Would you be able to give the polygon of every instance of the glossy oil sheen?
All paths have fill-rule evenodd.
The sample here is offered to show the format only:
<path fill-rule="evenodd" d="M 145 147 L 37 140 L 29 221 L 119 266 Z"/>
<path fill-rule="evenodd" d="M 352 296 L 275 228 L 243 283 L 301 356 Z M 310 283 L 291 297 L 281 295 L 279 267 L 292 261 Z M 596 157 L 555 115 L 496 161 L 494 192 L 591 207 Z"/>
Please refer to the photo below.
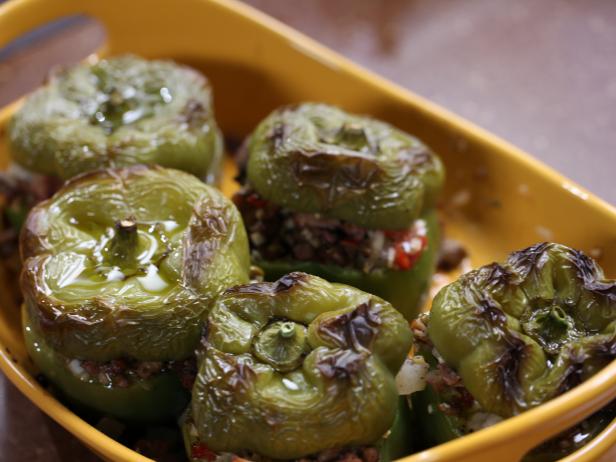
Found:
<path fill-rule="evenodd" d="M 194 70 L 163 60 L 146 60 L 128 55 L 95 61 L 86 61 L 65 71 L 53 74 L 46 83 L 28 97 L 22 109 L 15 114 L 8 128 L 11 152 L 17 163 L 30 170 L 59 177 L 65 180 L 78 174 L 98 168 L 127 166 L 139 163 L 156 164 L 186 171 L 212 183 L 218 178 L 222 155 L 222 138 L 211 109 L 211 91 L 207 80 Z"/>
<path fill-rule="evenodd" d="M 240 139 L 277 106 L 303 101 L 321 101 L 341 106 L 346 110 L 378 117 L 420 138 L 443 159 L 448 174 L 441 207 L 447 234 L 462 241 L 470 252 L 473 267 L 503 259 L 509 252 L 549 239 L 598 255 L 607 277 L 616 277 L 616 209 L 505 142 L 438 107 L 366 71 L 271 18 L 235 1 L 213 0 L 183 0 L 181 8 L 170 10 L 167 0 L 110 0 L 103 2 L 72 0 L 15 0 L 0 6 L 0 47 L 44 22 L 81 12 L 96 18 L 106 27 L 108 39 L 102 54 L 132 53 L 153 58 L 173 58 L 204 71 L 213 87 L 217 119 L 225 136 Z M 612 364 L 588 382 L 557 399 L 496 426 L 408 458 L 404 461 L 513 462 L 534 446 L 616 398 L 616 364 Z M 119 461 L 144 461 L 148 459 L 114 442 L 75 416 L 39 387 L 31 375 L 19 327 L 19 311 L 4 300 L 0 314 L 0 366 L 13 382 L 35 403 L 104 458 Z M 615 460 L 616 421 L 591 443 L 566 461 Z M 0 115 L 0 159 L 7 166 L 6 136 L 1 134 L 14 105 Z M 237 186 L 230 180 L 234 169 L 228 164 L 223 189 L 229 195 Z M 0 280 L 0 294 L 10 293 L 6 281 Z"/>
<path fill-rule="evenodd" d="M 104 361 L 126 356 L 140 360 L 171 360 L 190 357 L 201 334 L 201 316 L 214 295 L 232 285 L 248 281 L 249 257 L 247 239 L 238 210 L 219 191 L 187 173 L 155 166 L 134 166 L 129 168 L 92 172 L 69 181 L 50 199 L 39 204 L 31 210 L 21 232 L 20 249 L 23 267 L 20 283 L 25 303 L 35 323 L 44 329 L 48 343 L 68 357 Z"/>
<path fill-rule="evenodd" d="M 200 440 L 212 450 L 235 453 L 246 450 L 277 460 L 294 460 L 335 447 L 352 447 L 375 443 L 391 428 L 396 414 L 398 398 L 394 378 L 411 347 L 412 337 L 410 328 L 403 316 L 384 300 L 349 286 L 330 283 L 318 277 L 294 271 L 273 282 L 263 282 L 239 286 L 228 290 L 218 298 L 209 315 L 207 333 L 202 341 L 207 346 L 198 356 L 199 371 L 192 391 L 191 412 Z"/>

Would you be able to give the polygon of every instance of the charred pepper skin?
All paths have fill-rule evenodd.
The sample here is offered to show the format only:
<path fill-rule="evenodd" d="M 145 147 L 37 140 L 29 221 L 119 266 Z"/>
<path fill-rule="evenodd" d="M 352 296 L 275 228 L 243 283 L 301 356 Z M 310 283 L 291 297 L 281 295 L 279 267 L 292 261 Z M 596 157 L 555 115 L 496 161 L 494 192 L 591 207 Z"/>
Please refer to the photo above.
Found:
<path fill-rule="evenodd" d="M 613 359 L 616 354 L 616 281 L 604 279 L 603 272 L 594 261 L 579 251 L 558 244 L 543 243 L 512 254 L 504 265 L 492 264 L 462 276 L 459 280 L 441 290 L 433 302 L 428 329 L 429 337 L 447 364 L 457 370 L 468 390 L 487 411 L 504 416 L 514 415 L 546 401 L 588 378 Z"/>
<path fill-rule="evenodd" d="M 22 309 L 23 332 L 27 352 L 38 369 L 53 383 L 68 402 L 80 408 L 88 409 L 104 415 L 111 415 L 124 421 L 140 423 L 145 422 L 150 423 L 170 421 L 177 418 L 185 408 L 190 399 L 189 391 L 183 387 L 179 377 L 172 371 L 163 372 L 151 378 L 139 380 L 124 388 L 109 386 L 83 380 L 68 369 L 66 360 L 47 344 L 45 339 L 30 321 L 27 310 Z"/>
<path fill-rule="evenodd" d="M 262 121 L 248 140 L 247 180 L 266 199 L 297 212 L 316 213 L 350 222 L 365 228 L 394 230 L 407 228 L 426 211 L 434 207 L 444 179 L 444 170 L 439 158 L 417 139 L 383 122 L 366 117 L 348 114 L 337 108 L 323 104 L 306 103 L 295 106 L 284 107 L 275 111 Z"/>
<path fill-rule="evenodd" d="M 216 180 L 220 173 L 223 148 L 222 137 L 213 115 L 211 90 L 206 78 L 195 70 L 167 61 L 150 61 L 134 56 L 127 55 L 82 63 L 51 77 L 48 83 L 31 94 L 9 122 L 10 151 L 14 161 L 31 171 L 58 177 L 65 180 L 78 174 L 102 168 L 124 167 L 136 164 L 156 164 L 189 172 L 210 183 Z"/>
<path fill-rule="evenodd" d="M 196 177 L 180 171 L 154 166 L 135 166 L 127 168 L 106 170 L 85 174 L 70 181 L 49 200 L 39 204 L 30 213 L 20 236 L 20 246 L 23 263 L 21 286 L 26 306 L 33 323 L 53 349 L 70 358 L 104 361 L 125 357 L 141 361 L 181 360 L 192 355 L 200 337 L 202 320 L 216 296 L 231 285 L 248 282 L 250 266 L 247 239 L 241 218 L 234 205 L 217 190 L 200 182 Z"/>
<path fill-rule="evenodd" d="M 548 401 L 587 379 L 616 357 L 616 281 L 606 279 L 600 267 L 583 253 L 560 244 L 542 243 L 511 254 L 504 264 L 493 263 L 466 274 L 441 290 L 434 300 L 427 324 L 428 338 L 443 362 L 455 370 L 481 410 L 506 419 Z M 413 397 L 413 408 L 423 410 L 432 423 L 427 444 L 436 444 L 464 434 L 464 416 L 449 416 L 440 411 L 440 404 L 447 401 L 440 392 L 430 387 Z M 600 413 L 584 421 L 594 435 L 601 429 L 593 427 L 610 420 Z M 545 460 L 550 457 L 545 447 L 526 456 L 526 460 Z M 554 453 L 553 460 L 562 455 Z M 430 406 L 432 413 L 425 412 Z"/>
<path fill-rule="evenodd" d="M 409 270 L 380 269 L 366 274 L 362 270 L 335 265 L 290 260 L 270 261 L 258 259 L 257 264 L 263 267 L 269 281 L 291 271 L 306 271 L 337 282 L 354 285 L 364 290 L 373 292 L 390 302 L 410 320 L 414 318 L 434 270 L 439 242 L 439 228 L 435 205 L 444 180 L 444 169 L 439 158 L 417 139 L 383 122 L 366 117 L 349 114 L 337 108 L 323 104 L 305 103 L 276 110 L 260 124 L 246 142 L 248 157 L 246 172 L 247 183 L 265 199 L 294 212 L 314 213 L 348 222 L 367 229 L 394 230 L 408 229 L 418 218 L 426 219 L 428 231 L 428 245 L 416 266 Z"/>
<path fill-rule="evenodd" d="M 199 439 L 214 451 L 241 454 L 247 451 L 275 459 L 292 459 L 316 453 L 329 448 L 360 446 L 377 442 L 393 424 L 398 405 L 394 376 L 404 360 L 411 345 L 411 331 L 405 319 L 384 300 L 351 287 L 327 282 L 320 278 L 302 273 L 291 273 L 273 283 L 257 283 L 229 288 L 217 301 L 209 315 L 203 351 L 198 355 L 199 369 L 193 390 L 191 409 Z"/>

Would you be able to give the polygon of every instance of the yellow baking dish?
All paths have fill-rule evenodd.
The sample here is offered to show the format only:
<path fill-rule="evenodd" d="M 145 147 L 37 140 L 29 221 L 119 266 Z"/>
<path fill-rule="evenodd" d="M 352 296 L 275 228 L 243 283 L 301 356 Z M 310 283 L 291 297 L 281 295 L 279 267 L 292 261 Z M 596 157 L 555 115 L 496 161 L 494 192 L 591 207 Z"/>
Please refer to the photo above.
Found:
<path fill-rule="evenodd" d="M 553 240 L 584 250 L 597 257 L 609 276 L 616 277 L 616 209 L 509 144 L 425 100 L 361 68 L 284 25 L 247 6 L 231 0 L 13 0 L 0 6 L 0 48 L 32 29 L 53 20 L 81 13 L 97 19 L 106 28 L 107 40 L 100 54 L 134 53 L 147 57 L 168 57 L 187 63 L 205 72 L 214 86 L 217 117 L 226 136 L 240 138 L 251 130 L 259 119 L 280 104 L 310 100 L 337 104 L 350 111 L 375 115 L 419 136 L 441 155 L 447 167 L 448 177 L 442 208 L 447 234 L 464 242 L 475 266 L 503 258 L 509 252 L 543 240 Z M 616 398 L 616 361 L 589 381 L 549 403 L 480 432 L 406 458 L 405 462 L 434 461 L 513 462 L 539 443 L 579 421 Z M 33 367 L 27 358 L 19 325 L 19 312 L 7 295 L 11 284 L 0 276 L 0 368 L 28 398 L 103 458 L 115 461 L 144 461 L 149 460 L 100 433 L 62 405 L 33 379 Z M 597 438 L 565 461 L 616 460 L 616 419 Z M 15 104 L 0 112 L 0 166 L 8 163 L 4 128 Z M 228 174 L 223 188 L 229 193 L 234 186 Z"/>

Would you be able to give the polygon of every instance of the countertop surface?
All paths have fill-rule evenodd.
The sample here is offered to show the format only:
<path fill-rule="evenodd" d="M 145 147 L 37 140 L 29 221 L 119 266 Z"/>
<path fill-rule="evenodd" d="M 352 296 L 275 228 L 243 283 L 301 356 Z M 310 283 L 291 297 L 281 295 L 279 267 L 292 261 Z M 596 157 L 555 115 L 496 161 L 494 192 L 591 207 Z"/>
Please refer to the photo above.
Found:
<path fill-rule="evenodd" d="M 464 2 L 449 0 L 294 0 L 248 0 L 255 6 L 369 68 L 467 118 L 522 148 L 611 203 L 616 203 L 616 29 L 616 2 L 609 0 L 517 0 L 468 0 Z M 38 410 L 0 374 L 0 461 L 22 462 L 91 461 L 99 460 L 74 438 Z M 0 107 L 40 83 L 51 66 L 76 61 L 95 49 L 102 39 L 102 31 L 96 25 L 70 22 L 60 29 L 48 30 L 22 44 L 0 51 Z"/>

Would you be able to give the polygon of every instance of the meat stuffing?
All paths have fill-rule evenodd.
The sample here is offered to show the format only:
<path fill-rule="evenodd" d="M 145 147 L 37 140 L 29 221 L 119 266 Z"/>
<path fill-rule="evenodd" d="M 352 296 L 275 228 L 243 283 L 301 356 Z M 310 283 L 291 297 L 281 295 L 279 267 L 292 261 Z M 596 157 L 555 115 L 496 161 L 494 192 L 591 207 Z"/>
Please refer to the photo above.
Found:
<path fill-rule="evenodd" d="M 325 217 L 319 214 L 297 213 L 281 207 L 266 200 L 253 190 L 243 189 L 234 196 L 233 200 L 241 213 L 248 232 L 253 258 L 271 261 L 289 259 L 322 263 L 357 269 L 367 273 L 384 269 L 404 271 L 411 269 L 415 264 L 428 244 L 426 223 L 423 219 L 416 220 L 407 230 L 378 230 L 368 229 L 340 220 Z"/>
<path fill-rule="evenodd" d="M 100 362 L 88 360 L 67 359 L 67 367 L 74 375 L 84 381 L 100 384 L 111 387 L 125 388 L 140 380 L 148 380 L 163 372 L 172 371 L 178 375 L 183 386 L 187 389 L 191 389 L 196 375 L 196 363 L 194 359 L 164 362 L 158 361 L 140 361 L 124 359 L 117 359 L 105 362 Z"/>

